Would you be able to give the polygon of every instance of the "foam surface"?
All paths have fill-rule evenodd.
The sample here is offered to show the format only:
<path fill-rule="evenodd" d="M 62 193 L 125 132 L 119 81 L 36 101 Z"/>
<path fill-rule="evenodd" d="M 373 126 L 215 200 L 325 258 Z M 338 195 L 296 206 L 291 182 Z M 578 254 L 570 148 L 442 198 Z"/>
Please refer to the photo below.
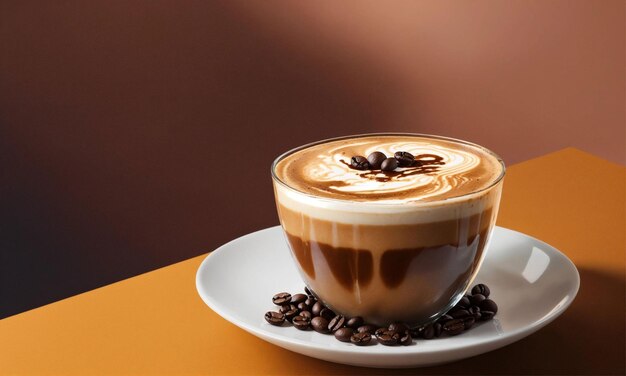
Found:
<path fill-rule="evenodd" d="M 488 151 L 477 146 L 443 138 L 435 138 L 413 135 L 367 135 L 330 141 L 306 147 L 284 157 L 275 166 L 276 177 L 290 188 L 303 193 L 324 198 L 353 201 L 363 201 L 385 203 L 432 202 L 462 196 L 485 189 L 490 186 L 501 177 L 504 168 L 499 158 Z M 357 155 L 366 156 L 375 151 L 380 151 L 391 157 L 398 151 L 406 151 L 427 163 L 435 156 L 440 157 L 442 163 L 424 169 L 408 168 L 399 168 L 395 174 L 386 174 L 380 171 L 359 171 L 349 167 L 351 157 Z"/>

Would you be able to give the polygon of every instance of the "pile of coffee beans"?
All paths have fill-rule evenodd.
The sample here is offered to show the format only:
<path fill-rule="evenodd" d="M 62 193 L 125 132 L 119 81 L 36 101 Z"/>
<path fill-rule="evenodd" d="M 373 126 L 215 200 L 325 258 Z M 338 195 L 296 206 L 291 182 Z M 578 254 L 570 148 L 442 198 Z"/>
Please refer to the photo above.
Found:
<path fill-rule="evenodd" d="M 398 167 L 407 167 L 412 166 L 415 162 L 415 157 L 410 153 L 402 151 L 396 152 L 393 157 L 388 157 L 383 153 L 379 151 L 375 151 L 366 158 L 363 156 L 352 156 L 350 163 L 351 167 L 358 170 L 380 170 L 386 172 L 393 171 Z"/>
<path fill-rule="evenodd" d="M 377 343 L 388 346 L 405 345 L 411 345 L 414 339 L 420 338 L 427 339 L 439 338 L 443 335 L 454 336 L 470 329 L 478 322 L 492 319 L 497 312 L 498 308 L 495 302 L 489 298 L 490 290 L 485 284 L 478 284 L 471 289 L 471 294 L 466 295 L 451 309 L 435 322 L 422 327 L 412 328 L 403 323 L 396 322 L 384 327 L 368 324 L 360 317 L 346 317 L 333 311 L 315 298 L 309 289 L 305 287 L 305 293 L 292 294 L 285 292 L 278 293 L 272 298 L 272 302 L 279 307 L 278 311 L 268 311 L 265 315 L 265 319 L 269 324 L 277 326 L 284 326 L 290 323 L 298 330 L 312 330 L 324 334 L 333 334 L 337 340 L 361 346 Z"/>

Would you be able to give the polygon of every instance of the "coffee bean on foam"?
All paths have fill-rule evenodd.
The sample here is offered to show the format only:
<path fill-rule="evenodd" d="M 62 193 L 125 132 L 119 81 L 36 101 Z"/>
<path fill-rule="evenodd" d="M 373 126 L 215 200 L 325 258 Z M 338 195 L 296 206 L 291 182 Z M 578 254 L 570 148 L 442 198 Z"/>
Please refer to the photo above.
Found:
<path fill-rule="evenodd" d="M 366 170 L 370 168 L 369 162 L 368 161 L 365 157 L 361 156 L 355 156 L 351 158 L 351 160 L 350 164 L 352 168 L 359 170 Z"/>
<path fill-rule="evenodd" d="M 382 162 L 387 158 L 385 154 L 379 151 L 373 151 L 367 158 L 368 161 L 371 169 L 376 170 L 380 169 L 381 167 Z"/>
<path fill-rule="evenodd" d="M 381 166 L 381 170 L 386 172 L 393 171 L 398 167 L 398 163 L 397 159 L 393 158 L 387 158 L 382 162 Z"/>
<path fill-rule="evenodd" d="M 410 166 L 414 163 L 415 159 L 415 158 L 411 153 L 404 151 L 399 151 L 395 153 L 394 154 L 394 158 L 398 161 L 398 165 L 402 167 L 405 167 Z"/>
<path fill-rule="evenodd" d="M 493 318 L 498 309 L 496 303 L 491 299 L 486 299 L 481 292 L 490 293 L 487 286 L 481 284 L 479 289 L 472 289 L 476 294 L 466 296 L 446 314 L 440 317 L 436 322 L 420 327 L 411 328 L 403 322 L 394 322 L 385 327 L 379 327 L 369 324 L 364 324 L 361 317 L 346 318 L 342 315 L 337 315 L 322 303 L 317 300 L 314 305 L 316 314 L 298 307 L 309 308 L 303 301 L 297 306 L 293 304 L 285 304 L 281 306 L 280 312 L 270 311 L 266 312 L 265 319 L 270 325 L 279 326 L 291 322 L 296 329 L 307 330 L 311 328 L 321 334 L 333 333 L 337 340 L 361 346 L 369 344 L 372 340 L 372 335 L 376 337 L 378 343 L 387 346 L 402 345 L 407 346 L 412 344 L 414 338 L 420 338 L 428 340 L 438 338 L 445 333 L 450 336 L 456 336 L 474 327 L 478 321 L 485 321 Z M 300 294 L 292 295 L 284 292 L 275 295 L 273 301 L 294 300 L 301 300 Z M 327 319 L 329 312 L 334 315 L 331 319 Z M 478 305 L 471 303 L 476 301 Z"/>

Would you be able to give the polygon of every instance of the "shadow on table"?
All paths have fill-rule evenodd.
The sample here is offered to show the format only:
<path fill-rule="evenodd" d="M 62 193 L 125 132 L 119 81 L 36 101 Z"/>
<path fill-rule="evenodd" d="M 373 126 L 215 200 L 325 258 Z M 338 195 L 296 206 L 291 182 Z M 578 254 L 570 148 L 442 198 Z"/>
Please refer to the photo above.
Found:
<path fill-rule="evenodd" d="M 565 313 L 540 331 L 520 341 L 489 353 L 446 365 L 426 368 L 392 370 L 380 369 L 372 369 L 344 366 L 323 362 L 323 367 L 318 363 L 309 367 L 307 363 L 320 361 L 302 356 L 286 356 L 283 364 L 285 370 L 302 369 L 316 369 L 319 373 L 339 375 L 358 374 L 368 375 L 389 374 L 409 375 L 416 374 L 512 374 L 516 375 L 535 374 L 625 374 L 625 332 L 624 313 L 625 280 L 624 275 L 607 274 L 600 271 L 583 268 L 579 270 L 581 278 L 581 286 L 577 297 Z"/>

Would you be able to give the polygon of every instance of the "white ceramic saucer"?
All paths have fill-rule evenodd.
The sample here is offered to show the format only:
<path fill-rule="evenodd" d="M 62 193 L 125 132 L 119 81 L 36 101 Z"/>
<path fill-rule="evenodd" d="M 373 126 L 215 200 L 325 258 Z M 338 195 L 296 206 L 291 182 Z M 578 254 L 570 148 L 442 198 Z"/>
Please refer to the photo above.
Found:
<path fill-rule="evenodd" d="M 547 244 L 518 232 L 496 227 L 485 261 L 474 283 L 486 283 L 491 289 L 491 295 L 498 305 L 499 310 L 494 320 L 486 322 L 458 336 L 427 340 L 419 340 L 412 346 L 389 347 L 378 345 L 360 347 L 338 341 L 332 336 L 309 331 L 299 331 L 292 327 L 275 327 L 266 323 L 263 317 L 266 311 L 276 309 L 270 298 L 279 291 L 302 292 L 304 285 L 294 266 L 281 229 L 277 226 L 246 235 L 227 243 L 210 254 L 201 264 L 196 277 L 197 290 L 205 303 L 222 317 L 254 335 L 289 350 L 324 360 L 358 366 L 391 368 L 424 366 L 445 363 L 481 354 L 507 345 L 533 333 L 558 317 L 572 302 L 579 288 L 579 275 L 573 263 L 559 251 Z"/>

